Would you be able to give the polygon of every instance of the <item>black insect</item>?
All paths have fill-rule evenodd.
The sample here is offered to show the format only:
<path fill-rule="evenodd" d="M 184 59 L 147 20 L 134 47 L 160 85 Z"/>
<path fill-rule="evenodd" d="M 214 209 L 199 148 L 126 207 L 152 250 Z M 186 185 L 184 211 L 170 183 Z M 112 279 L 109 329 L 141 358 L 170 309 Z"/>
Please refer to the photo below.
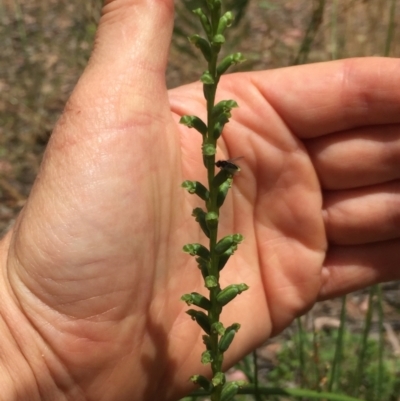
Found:
<path fill-rule="evenodd" d="M 227 171 L 231 174 L 233 175 L 241 170 L 239 166 L 234 163 L 234 161 L 244 158 L 242 156 L 231 159 L 225 160 L 220 160 L 215 163 L 216 166 Z"/>

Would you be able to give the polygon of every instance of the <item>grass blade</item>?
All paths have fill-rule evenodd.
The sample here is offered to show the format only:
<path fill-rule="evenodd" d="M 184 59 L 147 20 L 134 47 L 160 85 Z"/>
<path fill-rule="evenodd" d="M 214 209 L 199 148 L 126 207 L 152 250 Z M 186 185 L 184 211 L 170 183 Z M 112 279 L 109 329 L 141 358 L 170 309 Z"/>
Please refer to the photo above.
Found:
<path fill-rule="evenodd" d="M 296 319 L 296 320 L 298 328 L 297 342 L 298 356 L 300 365 L 299 374 L 299 378 L 300 386 L 304 387 L 305 385 L 306 387 L 306 382 L 304 372 L 306 371 L 305 362 L 305 351 L 306 337 L 304 329 L 300 317 Z"/>
<path fill-rule="evenodd" d="M 255 391 L 254 396 L 256 401 L 261 401 L 262 398 L 261 397 L 258 391 L 259 386 L 258 377 L 258 371 L 257 356 L 257 352 L 256 350 L 252 352 L 253 357 L 254 381 L 254 387 Z"/>
<path fill-rule="evenodd" d="M 267 396 L 281 396 L 297 398 L 307 398 L 313 400 L 336 401 L 363 401 L 363 400 L 349 396 L 345 395 L 325 392 L 320 392 L 311 390 L 307 390 L 295 388 L 288 388 L 266 387 L 258 387 L 258 393 Z M 255 395 L 255 390 L 254 385 L 247 385 L 239 389 L 238 394 L 249 395 Z M 200 396 L 207 396 L 209 393 L 203 390 L 197 390 L 191 393 L 191 397 Z"/>
<path fill-rule="evenodd" d="M 354 384 L 354 394 L 356 397 L 359 395 L 361 382 L 363 376 L 364 370 L 364 362 L 366 354 L 367 348 L 367 343 L 368 337 L 371 327 L 372 318 L 373 312 L 373 299 L 375 295 L 376 291 L 376 286 L 371 286 L 369 293 L 369 300 L 367 313 L 365 318 L 364 327 L 361 343 L 361 348 L 359 349 L 358 356 L 357 370 L 356 372 Z"/>
<path fill-rule="evenodd" d="M 332 4 L 331 19 L 331 59 L 335 61 L 338 57 L 338 0 L 333 0 Z"/>
<path fill-rule="evenodd" d="M 377 308 L 378 312 L 379 334 L 378 357 L 378 364 L 376 385 L 375 392 L 375 399 L 378 401 L 382 400 L 381 396 L 383 393 L 383 378 L 384 374 L 383 369 L 384 342 L 384 327 L 383 322 L 384 318 L 383 309 L 382 296 L 382 292 L 381 285 L 377 285 Z"/>
<path fill-rule="evenodd" d="M 385 49 L 384 54 L 387 58 L 390 54 L 390 50 L 394 34 L 395 28 L 395 19 L 396 5 L 397 1 L 395 0 L 391 0 L 389 16 L 389 20 L 386 38 Z"/>
<path fill-rule="evenodd" d="M 333 391 L 337 391 L 339 387 L 340 369 L 343 353 L 343 349 L 346 318 L 346 296 L 342 296 L 342 305 L 340 317 L 340 326 L 338 331 L 338 335 L 335 348 L 335 353 L 331 373 L 328 384 L 328 390 L 329 392 Z"/>
<path fill-rule="evenodd" d="M 310 50 L 323 20 L 323 15 L 325 7 L 326 0 L 314 0 L 313 12 L 303 40 L 298 53 L 292 65 L 306 64 Z"/>

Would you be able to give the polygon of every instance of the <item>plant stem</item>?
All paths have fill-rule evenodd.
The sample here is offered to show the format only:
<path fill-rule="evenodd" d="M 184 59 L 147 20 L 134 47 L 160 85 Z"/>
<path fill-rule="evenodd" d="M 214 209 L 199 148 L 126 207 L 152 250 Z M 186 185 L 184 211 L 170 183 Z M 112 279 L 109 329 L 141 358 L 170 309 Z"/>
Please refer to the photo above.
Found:
<path fill-rule="evenodd" d="M 192 194 L 196 194 L 205 202 L 206 212 L 201 208 L 194 208 L 193 215 L 205 234 L 209 239 L 209 247 L 207 248 L 201 244 L 185 244 L 183 251 L 195 256 L 206 286 L 209 291 L 209 298 L 197 293 L 184 294 L 182 298 L 189 305 L 193 304 L 206 310 L 208 314 L 192 309 L 187 312 L 205 332 L 203 339 L 206 349 L 202 356 L 202 363 L 211 365 L 212 381 L 200 375 L 191 376 L 192 381 L 210 392 L 211 400 L 218 401 L 222 398 L 225 401 L 232 399 L 242 385 L 241 381 L 225 383 L 225 376 L 222 371 L 224 356 L 241 325 L 235 323 L 225 328 L 220 321 L 221 309 L 239 294 L 249 288 L 246 284 L 232 284 L 221 290 L 219 280 L 220 272 L 243 238 L 240 234 L 232 234 L 218 240 L 218 229 L 219 211 L 231 186 L 234 173 L 240 168 L 226 161 L 216 162 L 215 157 L 218 139 L 222 132 L 224 125 L 229 121 L 231 108 L 238 106 L 234 100 L 224 100 L 215 105 L 216 92 L 220 76 L 231 66 L 244 60 L 239 52 L 226 57 L 218 65 L 218 57 L 221 46 L 225 40 L 223 31 L 233 23 L 233 16 L 230 11 L 221 16 L 221 0 L 207 0 L 203 3 L 206 9 L 198 8 L 193 11 L 199 18 L 208 39 L 196 34 L 189 37 L 190 41 L 200 49 L 208 63 L 208 69 L 202 74 L 203 90 L 207 105 L 207 123 L 203 122 L 199 117 L 187 115 L 181 118 L 181 123 L 190 128 L 194 128 L 203 136 L 202 148 L 203 162 L 207 170 L 208 189 L 202 184 L 196 181 L 186 181 L 181 185 Z M 215 165 L 222 170 L 215 176 Z"/>
<path fill-rule="evenodd" d="M 207 98 L 207 118 L 208 134 L 206 140 L 208 144 L 216 147 L 216 141 L 213 136 L 213 129 L 214 125 L 213 110 L 215 103 L 216 92 L 219 79 L 216 72 L 217 68 L 218 52 L 213 52 L 212 57 L 208 64 L 208 70 L 215 81 L 210 89 Z M 215 174 L 215 155 L 206 157 L 207 163 L 206 163 L 208 182 L 208 186 L 210 194 L 209 202 L 207 202 L 207 213 L 213 212 L 219 215 L 219 211 L 217 205 L 217 200 L 218 188 L 213 187 L 213 182 Z M 215 251 L 215 247 L 217 243 L 218 235 L 218 222 L 215 228 L 210 229 L 209 249 L 210 251 L 210 275 L 215 277 L 217 281 L 219 283 L 218 258 Z M 210 338 L 211 347 L 212 347 L 213 358 L 211 365 L 213 376 L 218 372 L 222 372 L 223 355 L 219 350 L 218 343 L 219 337 L 218 332 L 212 331 Z M 212 306 L 209 312 L 209 317 L 211 326 L 220 321 L 220 316 L 222 309 L 218 303 L 216 298 L 221 289 L 219 284 L 218 286 L 210 289 L 210 299 Z M 211 20 L 212 36 L 216 35 L 216 30 L 215 21 L 219 21 L 221 14 L 209 8 L 211 15 Z M 216 386 L 211 394 L 211 400 L 215 401 L 219 400 L 221 396 L 222 386 Z"/>

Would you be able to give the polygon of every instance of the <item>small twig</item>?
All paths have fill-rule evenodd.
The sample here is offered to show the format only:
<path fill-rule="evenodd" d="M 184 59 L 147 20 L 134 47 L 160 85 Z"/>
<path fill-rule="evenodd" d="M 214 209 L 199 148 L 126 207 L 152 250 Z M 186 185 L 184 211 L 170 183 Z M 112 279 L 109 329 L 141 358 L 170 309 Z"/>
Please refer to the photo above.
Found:
<path fill-rule="evenodd" d="M 297 65 L 306 63 L 312 45 L 318 32 L 323 20 L 323 15 L 325 7 L 326 0 L 314 0 L 313 12 L 311 18 L 310 23 L 307 29 L 299 51 L 292 65 Z"/>

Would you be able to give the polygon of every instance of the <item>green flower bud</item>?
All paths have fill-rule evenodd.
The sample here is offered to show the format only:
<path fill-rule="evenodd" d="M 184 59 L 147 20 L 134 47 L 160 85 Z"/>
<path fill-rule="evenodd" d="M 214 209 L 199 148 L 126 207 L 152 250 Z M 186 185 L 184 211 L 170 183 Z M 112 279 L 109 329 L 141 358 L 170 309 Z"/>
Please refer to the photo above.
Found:
<path fill-rule="evenodd" d="M 231 114 L 230 112 L 228 113 L 223 113 L 217 118 L 215 124 L 214 122 L 214 127 L 212 132 L 213 136 L 214 139 L 218 139 L 221 135 L 224 127 L 229 121 L 230 116 L 231 118 Z"/>
<path fill-rule="evenodd" d="M 205 71 L 200 78 L 200 80 L 203 84 L 208 85 L 213 85 L 215 83 L 214 79 L 210 73 L 209 71 Z"/>
<path fill-rule="evenodd" d="M 221 322 L 216 322 L 212 324 L 211 328 L 211 332 L 214 333 L 218 333 L 221 337 L 225 332 L 225 328 Z"/>
<path fill-rule="evenodd" d="M 234 100 L 225 100 L 218 102 L 213 108 L 212 113 L 212 117 L 217 118 L 222 114 L 228 115 L 230 118 L 230 112 L 233 108 L 237 108 L 238 106 L 237 102 Z"/>
<path fill-rule="evenodd" d="M 233 245 L 237 245 L 243 241 L 243 236 L 240 234 L 235 234 L 231 235 L 228 235 L 223 238 L 216 244 L 215 248 L 215 252 L 219 255 L 223 254 L 226 251 Z"/>
<path fill-rule="evenodd" d="M 205 221 L 207 225 L 207 226 L 210 230 L 218 227 L 219 216 L 218 215 L 216 212 L 208 212 L 205 216 Z"/>
<path fill-rule="evenodd" d="M 221 0 L 206 0 L 208 7 L 210 10 L 214 11 L 213 14 L 216 15 L 220 15 L 221 11 Z M 216 24 L 218 21 L 218 20 L 213 22 Z"/>
<path fill-rule="evenodd" d="M 212 384 L 208 379 L 201 375 L 194 375 L 189 379 L 194 383 L 200 385 L 203 389 L 207 391 L 211 391 L 212 389 Z"/>
<path fill-rule="evenodd" d="M 234 20 L 234 18 L 232 12 L 228 11 L 220 18 L 217 29 L 217 34 L 223 34 L 226 29 L 226 28 L 231 26 Z"/>
<path fill-rule="evenodd" d="M 225 383 L 221 393 L 220 401 L 229 401 L 238 393 L 239 389 L 246 385 L 247 384 L 245 381 L 241 380 L 240 381 L 236 381 Z"/>
<path fill-rule="evenodd" d="M 225 200 L 229 190 L 231 188 L 233 180 L 233 178 L 229 178 L 224 182 L 222 183 L 218 190 L 217 197 L 217 207 L 220 208 L 223 204 Z M 206 216 L 206 220 L 207 222 L 207 218 Z"/>
<path fill-rule="evenodd" d="M 207 298 L 200 294 L 196 292 L 193 292 L 189 294 L 184 294 L 181 298 L 182 301 L 186 302 L 188 306 L 193 305 L 200 307 L 206 310 L 210 310 L 212 305 L 210 301 Z"/>
<path fill-rule="evenodd" d="M 233 284 L 226 287 L 218 293 L 217 298 L 216 296 L 217 301 L 222 307 L 231 301 L 238 295 L 249 288 L 245 283 L 240 283 L 242 284 Z"/>
<path fill-rule="evenodd" d="M 208 276 L 209 266 L 209 261 L 202 259 L 204 258 L 199 257 L 195 259 L 198 264 L 198 267 L 200 270 L 204 279 Z"/>
<path fill-rule="evenodd" d="M 218 281 L 216 277 L 214 276 L 207 276 L 205 279 L 205 287 L 209 289 L 214 288 L 218 286 Z"/>
<path fill-rule="evenodd" d="M 203 312 L 192 309 L 189 309 L 189 310 L 185 312 L 190 316 L 191 316 L 192 320 L 195 320 L 198 325 L 208 334 L 210 334 L 211 330 L 211 328 L 209 320 L 206 314 Z"/>
<path fill-rule="evenodd" d="M 193 44 L 198 48 L 200 49 L 204 57 L 208 62 L 211 60 L 212 56 L 211 47 L 208 41 L 202 37 L 196 34 L 195 34 L 188 37 L 189 41 Z"/>
<path fill-rule="evenodd" d="M 203 335 L 202 337 L 203 341 L 204 346 L 205 345 L 207 350 L 211 350 L 212 348 L 211 340 L 210 336 L 207 335 Z"/>
<path fill-rule="evenodd" d="M 187 180 L 180 185 L 185 189 L 191 194 L 195 194 L 199 196 L 202 200 L 207 201 L 209 198 L 209 192 L 204 185 L 197 181 L 193 181 Z"/>
<path fill-rule="evenodd" d="M 203 352 L 201 356 L 201 363 L 205 365 L 206 364 L 211 363 L 213 360 L 211 352 L 208 350 L 207 350 Z"/>
<path fill-rule="evenodd" d="M 242 54 L 242 53 L 238 52 L 225 57 L 217 67 L 217 71 L 218 75 L 222 75 L 223 74 L 232 66 L 240 63 L 245 61 L 245 59 Z"/>
<path fill-rule="evenodd" d="M 237 248 L 237 246 L 231 246 L 230 248 L 221 255 L 220 256 L 218 260 L 218 270 L 221 271 L 225 266 L 230 257 L 233 255 Z"/>
<path fill-rule="evenodd" d="M 213 97 L 213 90 L 212 86 L 208 84 L 204 84 L 203 87 L 203 93 L 204 97 L 208 102 L 209 100 L 209 99 Z"/>
<path fill-rule="evenodd" d="M 209 238 L 210 236 L 210 231 L 206 222 L 206 213 L 200 208 L 195 208 L 194 210 L 193 208 L 192 216 L 194 216 L 196 221 L 198 222 L 201 228 L 205 235 Z"/>
<path fill-rule="evenodd" d="M 192 256 L 199 256 L 205 260 L 209 260 L 210 258 L 210 253 L 208 249 L 202 245 L 197 243 L 192 243 L 194 244 L 188 244 L 184 245 L 183 250 L 185 253 L 189 253 Z"/>
<path fill-rule="evenodd" d="M 218 346 L 220 351 L 223 352 L 227 351 L 233 340 L 236 333 L 234 330 L 230 330 L 223 336 L 221 338 Z"/>
<path fill-rule="evenodd" d="M 229 347 L 232 342 L 237 331 L 239 330 L 240 326 L 238 323 L 236 323 L 226 328 L 224 335 L 221 338 L 218 345 L 219 349 L 221 352 L 225 352 Z"/>
<path fill-rule="evenodd" d="M 221 34 L 217 34 L 212 38 L 212 42 L 213 47 L 220 48 L 223 43 L 225 43 L 225 37 Z"/>
<path fill-rule="evenodd" d="M 179 122 L 179 123 L 188 127 L 189 128 L 194 128 L 200 133 L 203 135 L 206 135 L 208 130 L 207 126 L 199 117 L 191 115 L 186 115 L 182 116 Z"/>
<path fill-rule="evenodd" d="M 244 238 L 242 234 L 238 233 L 234 234 L 233 235 L 233 239 L 236 244 L 238 244 L 242 242 Z"/>
<path fill-rule="evenodd" d="M 235 330 L 233 331 L 238 332 L 241 327 L 242 326 L 238 323 L 233 323 L 233 324 L 227 327 L 226 330 Z"/>
<path fill-rule="evenodd" d="M 208 37 L 210 37 L 212 32 L 210 23 L 208 18 L 201 8 L 198 8 L 192 11 L 192 12 L 198 16 L 204 30 Z"/>
<path fill-rule="evenodd" d="M 238 392 L 240 387 L 237 383 L 238 382 L 229 382 L 225 384 L 221 392 L 220 401 L 228 401 L 232 400 L 235 395 L 237 395 Z"/>
<path fill-rule="evenodd" d="M 207 143 L 206 143 L 202 145 L 202 152 L 204 156 L 212 156 L 216 154 L 216 149 L 215 145 Z"/>
<path fill-rule="evenodd" d="M 219 11 L 221 7 L 221 1 L 219 0 L 207 0 L 207 4 L 209 5 L 210 9 Z"/>
<path fill-rule="evenodd" d="M 216 244 L 215 248 L 215 252 L 219 255 L 223 254 L 226 251 L 234 244 L 233 237 L 233 235 L 228 235 L 223 238 Z"/>
<path fill-rule="evenodd" d="M 224 373 L 220 372 L 217 372 L 214 377 L 213 376 L 211 383 L 212 381 L 213 386 L 216 387 L 220 385 L 224 385 L 226 381 L 226 379 Z"/>
<path fill-rule="evenodd" d="M 231 172 L 226 169 L 221 169 L 215 176 L 213 179 L 212 184 L 212 185 L 214 188 L 218 188 L 229 179 L 231 179 L 233 175 L 232 174 Z"/>

